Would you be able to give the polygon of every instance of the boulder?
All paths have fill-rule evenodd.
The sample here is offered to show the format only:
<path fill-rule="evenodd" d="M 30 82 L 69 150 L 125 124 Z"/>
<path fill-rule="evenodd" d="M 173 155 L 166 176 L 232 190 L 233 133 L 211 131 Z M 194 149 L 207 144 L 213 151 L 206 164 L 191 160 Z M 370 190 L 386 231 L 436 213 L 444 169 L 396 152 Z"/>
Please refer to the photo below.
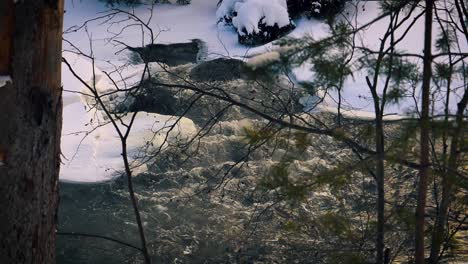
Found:
<path fill-rule="evenodd" d="M 240 3 L 236 3 L 235 8 L 237 15 L 231 19 L 233 26 L 237 28 L 239 43 L 247 45 L 261 45 L 270 42 L 279 38 L 286 34 L 295 27 L 295 26 L 289 16 L 286 3 L 284 0 L 275 0 L 271 1 L 259 0 L 250 0 Z"/>
<path fill-rule="evenodd" d="M 247 45 L 261 45 L 270 42 L 279 38 L 291 31 L 295 27 L 288 13 L 286 0 L 223 0 L 219 2 L 216 16 L 219 23 L 235 27 L 237 30 L 239 43 Z"/>
<path fill-rule="evenodd" d="M 245 65 L 244 61 L 228 58 L 219 58 L 213 60 L 204 62 L 195 66 L 190 72 L 190 78 L 195 81 L 200 82 L 227 81 L 229 81 L 242 78 Z"/>
<path fill-rule="evenodd" d="M 128 47 L 129 50 L 139 55 L 143 62 L 158 62 L 166 64 L 170 66 L 174 66 L 186 64 L 191 63 L 197 63 L 205 59 L 206 55 L 206 46 L 204 42 L 198 39 L 194 39 L 187 43 L 161 44 L 150 44 L 143 47 Z"/>
<path fill-rule="evenodd" d="M 158 86 L 154 86 L 150 88 L 149 84 L 144 84 L 143 88 L 139 94 L 133 96 L 134 99 L 128 109 L 123 109 L 122 113 L 123 112 L 128 111 L 142 111 L 161 114 L 162 115 L 175 115 L 179 106 L 178 102 L 174 96 L 174 92 L 171 91 L 167 88 Z"/>

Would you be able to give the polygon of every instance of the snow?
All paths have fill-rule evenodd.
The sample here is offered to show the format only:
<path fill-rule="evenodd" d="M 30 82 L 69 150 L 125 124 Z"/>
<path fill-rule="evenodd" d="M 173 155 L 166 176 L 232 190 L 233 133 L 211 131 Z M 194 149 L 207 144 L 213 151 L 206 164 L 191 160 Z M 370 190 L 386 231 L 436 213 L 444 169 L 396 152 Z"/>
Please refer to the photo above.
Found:
<path fill-rule="evenodd" d="M 224 20 L 226 17 L 228 18 L 232 17 L 233 12 L 235 11 L 235 7 L 236 3 L 240 2 L 241 3 L 245 1 L 243 0 L 223 0 L 220 4 L 216 11 L 216 16 L 217 20 L 215 21 L 219 22 L 224 21 Z"/>
<path fill-rule="evenodd" d="M 90 110 L 88 96 L 82 94 L 89 93 L 84 85 L 75 80 L 68 69 L 64 64 L 62 74 L 66 91 L 63 96 L 64 105 L 63 114 L 63 123 L 61 149 L 63 156 L 60 176 L 60 180 L 78 182 L 97 182 L 111 179 L 123 170 L 120 139 L 115 129 L 104 116 L 103 112 L 95 109 Z M 131 136 L 128 140 L 128 151 L 134 172 L 144 172 L 146 167 L 141 165 L 143 149 L 150 151 L 165 145 L 164 140 L 169 127 L 177 121 L 176 117 L 142 112 L 137 114 L 131 132 Z M 78 75 L 91 84 L 93 76 L 92 63 L 84 57 L 65 52 L 64 56 Z M 182 118 L 168 136 L 168 141 L 182 140 L 196 132 L 196 127 L 190 119 Z M 101 93 L 114 88 L 101 70 L 95 68 L 96 80 L 95 89 Z M 130 84 L 135 81 L 142 72 L 141 67 L 131 67 L 126 71 L 122 73 L 123 78 Z M 130 113 L 121 120 L 127 124 L 132 113 Z M 119 122 L 119 128 L 125 129 Z M 124 81 L 116 83 L 123 85 Z"/>
<path fill-rule="evenodd" d="M 264 23 L 268 26 L 272 26 L 276 25 L 281 28 L 290 24 L 289 15 L 287 9 L 284 5 L 284 1 L 280 0 L 249 0 L 245 2 L 237 2 L 234 8 L 238 15 L 232 19 L 233 26 L 237 28 L 238 33 L 242 35 L 255 33 L 259 33 L 258 25 L 260 21 Z"/>
<path fill-rule="evenodd" d="M 77 117 L 75 120 L 64 119 L 64 126 L 62 134 L 62 153 L 66 159 L 62 160 L 65 164 L 61 166 L 61 180 L 77 182 L 93 182 L 109 180 L 118 175 L 123 169 L 123 163 L 121 153 L 121 142 L 113 126 L 103 119 L 96 121 L 90 122 L 91 119 L 97 117 L 100 113 L 91 113 L 83 110 L 82 104 L 76 103 L 64 108 L 64 115 L 67 116 L 73 115 Z M 164 142 L 165 135 L 170 125 L 174 124 L 177 118 L 170 116 L 165 116 L 151 113 L 139 112 L 132 127 L 132 135 L 127 142 L 128 146 L 128 151 L 131 162 L 132 171 L 136 174 L 146 170 L 144 163 L 145 158 L 144 153 L 159 148 Z M 192 121 L 184 118 L 174 130 L 169 133 L 169 142 L 174 140 L 181 135 L 187 136 L 195 132 L 195 126 Z M 128 124 L 131 113 L 130 113 L 122 121 Z M 84 131 L 78 131 L 86 124 L 88 124 L 88 129 Z"/>
<path fill-rule="evenodd" d="M 0 75 L 0 87 L 7 86 L 5 85 L 9 82 L 11 83 L 12 81 L 11 76 L 7 75 Z"/>
<path fill-rule="evenodd" d="M 207 0 L 192 0 L 192 4 L 183 6 L 177 5 L 159 4 L 155 6 L 153 16 L 149 23 L 156 36 L 155 42 L 163 44 L 189 42 L 193 39 L 200 39 L 207 44 L 208 54 L 208 59 L 222 57 L 243 58 L 268 51 L 273 47 L 271 43 L 253 48 L 239 44 L 236 30 L 231 26 L 217 24 L 217 1 Z M 81 31 L 76 32 L 70 27 L 82 24 L 86 20 L 100 16 L 106 9 L 103 3 L 96 1 L 66 1 L 66 12 L 64 26 L 65 31 L 64 38 L 72 42 L 85 52 L 89 53 L 89 39 L 85 32 Z M 122 53 L 117 57 L 115 53 L 123 48 L 113 42 L 109 42 L 109 37 L 113 36 L 113 33 L 118 32 L 127 24 L 123 23 L 116 24 L 111 27 L 100 24 L 101 20 L 88 23 L 88 30 L 94 45 L 93 52 L 99 56 L 98 66 L 102 69 L 108 67 L 103 61 L 110 61 L 122 64 Z M 304 33 L 310 33 L 319 38 L 322 33 L 314 33 L 317 28 L 322 28 L 323 24 L 314 19 L 310 20 L 302 19 L 299 22 L 301 28 L 292 32 L 293 37 L 295 32 Z M 135 27 L 124 32 L 119 39 L 132 46 L 142 46 L 141 30 Z M 146 20 L 151 16 L 147 7 L 143 6 L 135 9 L 135 14 Z M 71 49 L 68 44 L 64 42 L 64 49 Z M 281 4 L 285 0 L 275 0 L 276 4 Z M 147 32 L 144 39 L 148 40 Z"/>
<path fill-rule="evenodd" d="M 344 88 L 342 92 L 343 100 L 343 107 L 349 117 L 367 119 L 372 118 L 374 115 L 370 92 L 365 79 L 368 74 L 365 70 L 361 70 L 353 69 L 353 77 L 346 80 L 344 84 Z M 422 54 L 423 50 L 424 28 L 424 17 L 418 19 L 402 41 L 396 46 L 397 50 L 404 51 L 409 53 Z M 367 47 L 373 50 L 378 50 L 380 44 L 380 40 L 385 32 L 381 30 L 388 27 L 389 19 L 385 18 L 376 22 L 359 33 L 356 38 L 357 45 Z M 381 13 L 377 2 L 361 2 L 357 9 L 349 8 L 347 10 L 346 21 L 353 21 L 357 17 L 357 27 L 364 25 L 375 18 Z M 415 100 L 419 102 L 420 90 L 421 84 L 418 84 L 414 93 L 416 98 L 404 98 L 397 104 L 387 104 L 384 112 L 387 120 L 403 118 L 415 107 Z M 306 30 L 316 30 L 312 38 L 316 40 L 329 36 L 330 33 L 325 30 L 324 25 L 312 25 L 312 29 L 298 23 L 297 27 L 290 36 L 299 37 L 304 36 L 308 36 Z M 336 112 L 338 95 L 336 91 L 332 91 L 324 95 L 319 92 L 318 97 L 324 97 L 323 103 L 314 110 L 319 111 Z M 298 83 L 313 80 L 314 76 L 311 64 L 306 63 L 292 70 L 293 77 Z M 415 12 L 410 19 L 404 23 L 400 30 L 395 33 L 395 40 L 404 34 L 404 30 L 412 23 L 418 12 Z M 381 77 L 378 86 L 378 93 L 381 94 L 384 86 L 384 81 Z M 454 80 L 453 87 L 463 87 L 463 80 Z M 438 26 L 434 21 L 434 41 L 439 30 Z M 419 66 L 422 72 L 421 61 L 416 59 L 409 60 Z M 461 50 L 468 51 L 468 43 L 464 42 L 461 46 Z M 443 110 L 442 101 L 435 105 L 437 109 Z M 310 103 L 316 100 L 312 98 L 304 101 L 310 102 L 306 107 L 311 107 Z M 460 98 L 456 90 L 451 97 Z M 456 105 L 456 101 L 452 99 L 452 110 Z M 282 54 L 282 49 L 273 49 L 275 50 Z"/>

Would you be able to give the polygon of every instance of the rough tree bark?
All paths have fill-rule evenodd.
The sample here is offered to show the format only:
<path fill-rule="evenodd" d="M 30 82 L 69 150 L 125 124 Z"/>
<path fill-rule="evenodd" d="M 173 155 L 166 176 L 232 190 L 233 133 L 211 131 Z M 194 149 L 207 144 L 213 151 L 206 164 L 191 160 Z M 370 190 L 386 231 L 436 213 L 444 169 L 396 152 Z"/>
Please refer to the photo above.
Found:
<path fill-rule="evenodd" d="M 58 195 L 58 182 L 61 126 L 62 114 L 61 85 L 61 62 L 63 7 L 63 0 L 19 0 L 1 0 L 0 5 L 0 76 L 10 76 L 12 81 L 0 86 L 0 175 L 1 179 L 0 190 L 0 259 L 2 263 L 55 263 L 55 238 Z"/>

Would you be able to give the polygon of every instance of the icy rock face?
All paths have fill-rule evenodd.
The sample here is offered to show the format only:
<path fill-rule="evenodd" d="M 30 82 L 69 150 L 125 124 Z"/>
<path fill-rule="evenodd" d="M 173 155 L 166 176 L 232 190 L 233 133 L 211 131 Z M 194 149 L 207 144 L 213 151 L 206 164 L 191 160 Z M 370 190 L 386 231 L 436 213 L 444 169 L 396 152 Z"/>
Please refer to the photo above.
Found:
<path fill-rule="evenodd" d="M 295 27 L 289 16 L 287 8 L 286 0 L 223 0 L 219 6 L 216 14 L 218 21 L 228 25 L 232 24 L 237 29 L 239 42 L 248 45 L 258 45 L 266 43 L 276 39 L 287 33 Z"/>

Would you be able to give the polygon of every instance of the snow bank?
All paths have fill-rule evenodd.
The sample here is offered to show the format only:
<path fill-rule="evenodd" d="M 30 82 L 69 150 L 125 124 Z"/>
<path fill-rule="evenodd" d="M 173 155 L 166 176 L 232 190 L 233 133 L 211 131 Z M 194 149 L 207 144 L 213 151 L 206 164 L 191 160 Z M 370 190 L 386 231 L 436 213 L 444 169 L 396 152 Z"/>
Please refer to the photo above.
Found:
<path fill-rule="evenodd" d="M 117 175 L 123 168 L 120 140 L 115 129 L 100 110 L 92 109 L 87 105 L 90 103 L 89 90 L 76 79 L 65 65 L 61 68 L 65 91 L 63 95 L 64 102 L 61 150 L 63 155 L 60 176 L 60 180 L 79 182 L 95 182 L 108 180 Z M 142 154 L 156 149 L 176 140 L 185 140 L 196 132 L 197 128 L 190 119 L 183 118 L 178 121 L 177 117 L 141 112 L 136 116 L 127 144 L 129 155 L 135 173 L 144 171 L 145 167 L 140 163 L 147 158 Z M 115 85 L 122 88 L 140 80 L 143 70 L 143 66 L 135 66 L 121 72 L 121 78 L 114 85 L 100 69 L 95 68 L 96 77 L 95 88 L 101 93 L 115 89 Z M 65 57 L 69 62 L 76 73 L 90 84 L 92 85 L 93 71 L 91 62 L 85 58 L 74 54 L 65 54 Z M 128 124 L 131 112 L 121 120 Z M 177 122 L 173 130 L 168 130 Z M 119 123 L 120 128 L 124 130 L 124 126 Z"/>
<path fill-rule="evenodd" d="M 237 2 L 234 8 L 238 15 L 232 19 L 233 26 L 237 28 L 238 33 L 241 35 L 256 33 L 260 32 L 258 23 L 261 22 L 268 26 L 272 26 L 276 25 L 280 28 L 284 27 L 290 24 L 290 20 L 285 1 L 281 0 L 249 0 L 245 2 Z"/>
<path fill-rule="evenodd" d="M 97 182 L 111 179 L 123 171 L 123 163 L 121 153 L 121 142 L 114 127 L 104 119 L 89 122 L 93 118 L 98 118 L 99 112 L 84 112 L 82 104 L 77 103 L 64 108 L 64 125 L 62 133 L 62 152 L 64 157 L 60 175 L 61 180 L 77 182 Z M 196 133 L 196 127 L 190 119 L 182 118 L 170 133 L 169 128 L 176 123 L 176 117 L 140 112 L 136 117 L 127 143 L 129 156 L 131 163 L 132 170 L 135 174 L 146 171 L 144 163 L 149 158 L 144 154 L 154 151 L 165 144 L 179 140 L 183 140 Z M 131 113 L 121 120 L 128 125 Z M 78 118 L 70 121 L 71 114 Z"/>
<path fill-rule="evenodd" d="M 186 6 L 161 4 L 155 5 L 154 14 L 149 24 L 158 35 L 156 42 L 164 44 L 173 43 L 188 42 L 194 39 L 200 39 L 207 43 L 208 53 L 208 59 L 223 57 L 237 58 L 241 59 L 254 53 L 262 53 L 273 47 L 270 43 L 253 48 L 239 44 L 237 33 L 232 28 L 216 23 L 218 19 L 216 15 L 218 8 L 217 1 L 197 0 L 192 0 L 191 4 Z M 123 46 L 114 46 L 114 43 L 110 43 L 106 40 L 127 24 L 121 23 L 110 28 L 106 24 L 101 25 L 99 21 L 89 23 L 88 30 L 92 36 L 100 36 L 92 40 L 94 45 L 93 52 L 99 56 L 98 66 L 102 69 L 106 68 L 101 61 L 110 61 L 121 65 L 121 57 L 115 55 Z M 67 12 L 64 18 L 64 30 L 74 26 L 80 25 L 86 20 L 102 15 L 98 13 L 106 10 L 104 3 L 97 1 L 66 1 L 66 8 Z M 67 34 L 63 37 L 86 52 L 90 42 L 85 32 L 69 30 Z M 136 47 L 141 46 L 141 30 L 126 30 L 121 37 L 128 45 Z M 315 32 L 317 25 L 321 25 L 315 20 L 309 20 L 303 19 L 301 23 L 301 29 L 306 29 L 307 32 Z M 145 21 L 149 18 L 149 11 L 145 6 L 135 8 L 135 13 Z M 64 42 L 64 49 L 71 49 L 68 44 Z M 280 3 L 285 1 L 274 0 Z"/>

